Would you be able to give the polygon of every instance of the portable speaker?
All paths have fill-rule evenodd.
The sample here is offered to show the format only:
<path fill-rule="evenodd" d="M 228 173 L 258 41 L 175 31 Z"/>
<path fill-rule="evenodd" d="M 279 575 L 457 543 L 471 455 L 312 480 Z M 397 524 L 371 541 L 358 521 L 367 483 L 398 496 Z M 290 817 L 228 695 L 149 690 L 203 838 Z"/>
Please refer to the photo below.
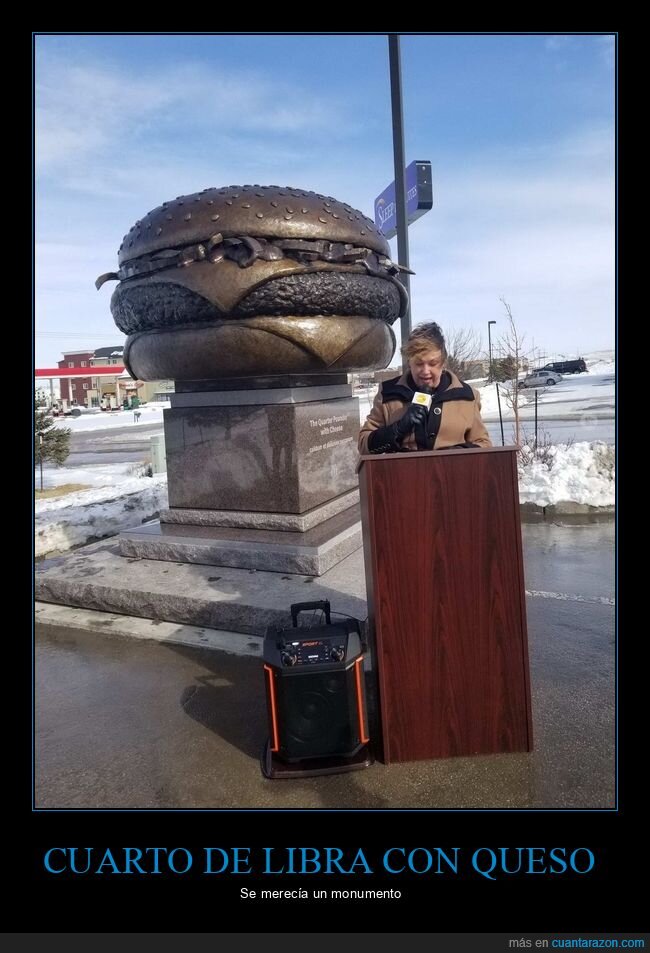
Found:
<path fill-rule="evenodd" d="M 357 619 L 340 622 L 308 628 L 269 629 L 264 644 L 264 665 L 269 726 L 269 750 L 276 758 L 292 763 L 313 759 L 352 758 L 369 742 L 363 665 L 364 655 Z M 293 620 L 297 621 L 297 613 L 305 609 L 326 607 L 326 618 L 329 623 L 329 603 L 299 603 L 291 607 Z"/>

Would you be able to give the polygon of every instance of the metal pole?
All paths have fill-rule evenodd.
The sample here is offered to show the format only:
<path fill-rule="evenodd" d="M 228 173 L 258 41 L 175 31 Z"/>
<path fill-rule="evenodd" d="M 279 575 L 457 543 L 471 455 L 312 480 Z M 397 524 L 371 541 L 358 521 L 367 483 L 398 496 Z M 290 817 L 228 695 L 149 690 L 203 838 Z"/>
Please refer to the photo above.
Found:
<path fill-rule="evenodd" d="M 500 395 L 498 383 L 496 385 L 497 399 L 499 412 L 500 428 L 501 432 L 502 446 L 505 445 L 503 424 L 503 420 L 501 408 Z"/>
<path fill-rule="evenodd" d="M 535 412 L 534 421 L 534 426 L 535 446 L 537 446 L 538 430 L 538 391 L 539 390 L 535 389 L 535 401 L 534 408 Z"/>
<path fill-rule="evenodd" d="M 491 381 L 493 380 L 493 364 L 492 355 L 491 332 L 491 325 L 496 324 L 496 320 L 492 320 L 487 322 L 488 330 L 489 354 L 489 373 L 488 380 Z"/>
<path fill-rule="evenodd" d="M 39 453 L 40 475 L 40 491 L 43 492 L 43 453 L 42 449 L 43 441 L 43 435 L 39 433 Z"/>
<path fill-rule="evenodd" d="M 408 233 L 404 141 L 399 34 L 388 34 L 390 74 L 393 140 L 397 231 L 398 263 L 409 269 Z M 399 277 L 409 296 L 409 303 L 400 323 L 402 344 L 406 342 L 411 330 L 410 277 L 408 273 L 401 272 Z M 404 371 L 407 369 L 407 362 L 403 362 Z"/>

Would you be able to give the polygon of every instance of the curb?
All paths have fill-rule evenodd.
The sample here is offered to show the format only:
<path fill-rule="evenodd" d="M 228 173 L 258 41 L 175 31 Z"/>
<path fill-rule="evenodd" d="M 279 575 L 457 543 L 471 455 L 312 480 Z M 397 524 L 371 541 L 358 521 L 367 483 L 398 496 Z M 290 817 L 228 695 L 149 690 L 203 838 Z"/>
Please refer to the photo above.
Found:
<path fill-rule="evenodd" d="M 520 514 L 522 522 L 537 522 L 550 521 L 566 523 L 586 523 L 606 521 L 616 519 L 615 506 L 595 506 L 569 501 L 560 501 L 559 503 L 544 506 L 531 502 L 520 503 Z"/>
<path fill-rule="evenodd" d="M 35 624 L 47 630 L 63 628 L 95 633 L 103 636 L 129 638 L 189 646 L 193 648 L 216 650 L 239 656 L 262 658 L 263 638 L 259 636 L 144 618 L 36 601 L 35 606 Z"/>
<path fill-rule="evenodd" d="M 593 422 L 616 419 L 616 413 L 614 411 L 591 415 L 576 413 L 553 417 L 538 417 L 538 426 L 545 424 L 568 422 L 585 421 L 589 423 Z M 499 416 L 487 416 L 481 415 L 484 423 L 489 423 L 496 424 L 500 422 Z M 529 424 L 534 423 L 534 415 L 530 414 L 520 418 L 520 424 Z M 503 423 L 514 424 L 516 418 L 503 416 Z"/>

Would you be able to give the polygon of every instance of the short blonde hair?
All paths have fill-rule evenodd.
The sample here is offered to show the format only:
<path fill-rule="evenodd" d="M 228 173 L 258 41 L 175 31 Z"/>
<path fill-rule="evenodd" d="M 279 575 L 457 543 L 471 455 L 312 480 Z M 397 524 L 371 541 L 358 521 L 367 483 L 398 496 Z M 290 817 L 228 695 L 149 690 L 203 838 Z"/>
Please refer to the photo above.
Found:
<path fill-rule="evenodd" d="M 447 354 L 444 336 L 440 326 L 434 322 L 429 323 L 421 324 L 412 330 L 405 344 L 402 345 L 401 352 L 404 357 L 409 360 L 434 349 L 442 352 L 443 361 L 447 359 Z"/>

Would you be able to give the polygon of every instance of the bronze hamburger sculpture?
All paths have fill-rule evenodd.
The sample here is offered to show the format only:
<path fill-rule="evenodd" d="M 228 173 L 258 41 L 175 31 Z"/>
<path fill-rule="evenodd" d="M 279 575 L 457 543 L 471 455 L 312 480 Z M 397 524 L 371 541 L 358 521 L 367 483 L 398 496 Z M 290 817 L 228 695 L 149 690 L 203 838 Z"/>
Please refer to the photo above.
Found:
<path fill-rule="evenodd" d="M 395 338 L 390 326 L 407 307 L 406 291 L 396 276 L 401 268 L 390 260 L 388 243 L 372 222 L 359 211 L 331 197 L 291 187 L 246 185 L 208 189 L 161 204 L 130 229 L 119 250 L 119 272 L 102 275 L 95 284 L 99 289 L 106 280 L 120 280 L 110 302 L 114 321 L 127 336 L 123 360 L 133 376 L 143 380 L 170 379 L 182 380 L 307 373 L 330 373 L 386 367 L 395 351 Z"/>

